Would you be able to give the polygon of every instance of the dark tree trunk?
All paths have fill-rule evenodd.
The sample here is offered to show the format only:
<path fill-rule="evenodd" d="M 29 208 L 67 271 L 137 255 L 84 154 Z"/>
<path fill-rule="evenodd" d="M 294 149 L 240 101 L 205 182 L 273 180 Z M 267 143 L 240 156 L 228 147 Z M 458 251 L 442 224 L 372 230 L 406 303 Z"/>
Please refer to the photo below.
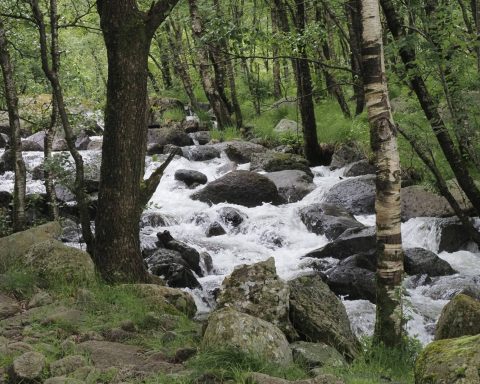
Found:
<path fill-rule="evenodd" d="M 95 261 L 102 275 L 107 281 L 117 282 L 148 281 L 148 274 L 144 267 L 140 251 L 139 222 L 142 209 L 141 202 L 146 143 L 147 107 L 147 66 L 150 44 L 156 30 L 178 0 L 162 1 L 155 2 L 148 13 L 141 12 L 137 7 L 136 1 L 130 0 L 113 1 L 97 0 L 97 8 L 107 50 L 108 68 L 107 102 L 105 112 L 104 142 L 102 152 L 101 178 L 96 223 L 96 238 Z"/>
<path fill-rule="evenodd" d="M 63 91 L 59 80 L 60 58 L 58 43 L 58 27 L 57 4 L 56 0 L 50 0 L 50 46 L 51 66 L 48 59 L 48 51 L 46 27 L 44 22 L 44 18 L 39 6 L 38 0 L 31 0 L 31 4 L 33 15 L 38 27 L 41 53 L 42 68 L 52 88 L 53 99 L 58 109 L 58 114 L 65 133 L 65 136 L 69 150 L 74 160 L 75 166 L 75 181 L 74 192 L 76 196 L 77 204 L 82 230 L 82 234 L 87 247 L 87 251 L 93 256 L 94 248 L 94 240 L 90 225 L 90 219 L 88 209 L 88 203 L 89 201 L 84 188 L 84 169 L 83 158 L 75 147 L 75 141 L 66 110 L 63 95 Z"/>
<path fill-rule="evenodd" d="M 304 144 L 304 152 L 305 158 L 309 161 L 311 166 L 320 165 L 326 165 L 326 159 L 323 159 L 318 141 L 316 127 L 316 123 L 313 100 L 313 91 L 310 71 L 305 44 L 300 43 L 298 47 L 299 57 L 296 61 L 297 96 L 299 100 L 299 107 L 302 120 Z M 296 0 L 296 19 L 297 33 L 302 36 L 305 28 L 305 11 L 304 0 Z"/>
<path fill-rule="evenodd" d="M 58 107 L 53 93 L 52 96 L 52 110 L 50 123 L 45 131 L 44 146 L 44 163 L 49 163 L 52 159 L 52 150 L 56 129 L 58 122 Z M 59 213 L 58 212 L 58 205 L 57 205 L 54 181 L 54 175 L 45 166 L 44 175 L 44 180 L 46 192 L 46 196 L 48 207 L 48 215 L 51 220 L 58 220 Z"/>
<path fill-rule="evenodd" d="M 10 131 L 10 147 L 13 153 L 13 157 L 15 161 L 14 170 L 15 176 L 14 183 L 13 216 L 13 231 L 16 232 L 24 230 L 26 226 L 26 221 L 25 212 L 26 206 L 25 202 L 26 186 L 26 169 L 22 154 L 20 124 L 20 120 L 18 110 L 18 99 L 12 64 L 7 45 L 4 26 L 0 18 L 0 64 L 2 69 L 4 84 L 4 91 L 8 111 Z"/>
<path fill-rule="evenodd" d="M 276 36 L 279 32 L 278 21 L 278 12 L 276 8 L 272 6 L 271 13 L 272 29 L 272 33 L 274 37 L 274 41 L 272 45 L 273 65 L 272 71 L 273 73 L 273 95 L 276 100 L 280 99 L 282 95 L 281 88 L 281 62 L 278 57 L 280 52 L 279 45 L 276 41 Z"/>
<path fill-rule="evenodd" d="M 157 42 L 160 54 L 160 62 L 161 66 L 160 67 L 161 70 L 163 83 L 166 89 L 172 89 L 172 77 L 170 71 L 170 65 L 171 59 L 167 53 L 165 49 L 166 43 L 165 45 L 164 39 L 157 39 L 156 42 Z"/>
<path fill-rule="evenodd" d="M 472 178 L 468 170 L 463 163 L 461 155 L 456 148 L 447 128 L 438 111 L 438 105 L 431 96 L 424 80 L 419 74 L 421 71 L 416 62 L 416 56 L 412 47 L 407 45 L 403 45 L 399 48 L 401 58 L 409 76 L 409 82 L 411 89 L 415 92 L 426 117 L 430 123 L 431 127 L 450 166 L 455 175 L 460 186 L 474 207 L 475 211 L 480 215 L 480 192 L 474 183 Z M 386 18 L 387 24 L 389 29 L 396 40 L 402 39 L 405 35 L 400 19 L 391 0 L 380 0 L 381 5 Z"/>

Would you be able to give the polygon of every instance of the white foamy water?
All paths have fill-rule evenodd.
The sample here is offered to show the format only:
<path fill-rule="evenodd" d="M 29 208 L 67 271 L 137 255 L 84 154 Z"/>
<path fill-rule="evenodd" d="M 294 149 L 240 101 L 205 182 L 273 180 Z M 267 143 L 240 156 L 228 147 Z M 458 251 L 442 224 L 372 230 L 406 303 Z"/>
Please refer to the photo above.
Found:
<path fill-rule="evenodd" d="M 301 258 L 308 252 L 327 244 L 327 238 L 309 232 L 299 218 L 298 210 L 312 204 L 322 202 L 326 192 L 343 179 L 343 170 L 330 171 L 327 167 L 312 167 L 316 189 L 299 202 L 277 206 L 269 204 L 251 208 L 229 204 L 210 205 L 190 199 L 190 195 L 202 187 L 192 190 L 173 178 L 177 169 L 197 170 L 205 174 L 210 182 L 235 169 L 249 169 L 249 163 L 237 167 L 223 154 L 221 158 L 200 162 L 196 162 L 177 156 L 168 167 L 157 190 L 153 196 L 147 210 L 160 212 L 169 219 L 170 226 L 153 228 L 147 227 L 142 229 L 143 245 L 154 244 L 157 232 L 167 230 L 177 239 L 186 243 L 201 252 L 206 251 L 213 257 L 214 273 L 198 279 L 204 289 L 192 291 L 200 312 L 210 311 L 213 304 L 212 291 L 219 287 L 225 277 L 239 264 L 252 264 L 274 256 L 278 274 L 285 279 L 291 279 L 310 271 L 309 260 Z M 415 284 L 412 278 L 406 278 L 405 312 L 408 319 L 407 329 L 410 335 L 418 337 L 424 344 L 431 341 L 435 323 L 443 307 L 454 294 L 466 287 L 480 287 L 480 254 L 477 249 L 452 253 L 442 252 L 439 256 L 450 263 L 459 274 L 432 279 L 432 283 L 424 285 Z M 422 247 L 438 253 L 439 236 L 435 218 L 416 218 L 402 224 L 403 242 L 404 247 Z M 355 332 L 359 335 L 368 335 L 373 332 L 375 317 L 375 305 L 365 300 L 343 301 Z M 226 227 L 227 235 L 207 238 L 205 234 L 209 224 L 219 219 L 217 210 L 226 206 L 237 208 L 246 218 L 239 228 Z M 29 172 L 42 162 L 43 153 L 37 152 L 26 152 L 25 158 Z M 146 178 L 163 162 L 167 156 L 146 157 Z M 7 172 L 0 179 L 0 190 L 13 191 L 13 173 Z M 86 164 L 98 165 L 100 158 L 97 151 L 82 151 Z M 29 175 L 27 193 L 41 193 L 45 190 L 41 181 L 32 181 Z M 356 219 L 366 225 L 375 225 L 375 215 L 358 215 Z"/>

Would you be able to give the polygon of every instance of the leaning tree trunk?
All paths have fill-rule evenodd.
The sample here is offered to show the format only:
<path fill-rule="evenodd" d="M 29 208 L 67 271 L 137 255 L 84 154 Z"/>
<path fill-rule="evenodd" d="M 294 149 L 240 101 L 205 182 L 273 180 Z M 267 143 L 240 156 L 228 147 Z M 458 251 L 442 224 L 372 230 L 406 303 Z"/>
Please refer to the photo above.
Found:
<path fill-rule="evenodd" d="M 399 52 L 409 77 L 409 84 L 411 88 L 416 94 L 421 107 L 430 124 L 444 155 L 457 179 L 460 186 L 472 204 L 477 214 L 480 214 L 480 191 L 475 184 L 473 179 L 451 137 L 448 129 L 438 111 L 438 104 L 431 95 L 424 80 L 420 75 L 422 72 L 417 63 L 415 51 L 410 45 L 403 44 L 399 48 Z M 406 35 L 401 20 L 391 0 L 380 0 L 388 27 L 395 40 L 402 40 Z"/>
<path fill-rule="evenodd" d="M 25 201 L 26 187 L 26 169 L 22 154 L 20 127 L 20 120 L 18 110 L 18 99 L 11 61 L 10 55 L 7 48 L 7 41 L 2 20 L 0 18 L 0 64 L 2 69 L 4 84 L 4 92 L 8 111 L 10 130 L 10 145 L 15 163 L 14 168 L 15 177 L 14 182 L 13 217 L 13 231 L 16 232 L 24 230 L 26 225 L 26 219 L 25 215 L 26 205 Z"/>
<path fill-rule="evenodd" d="M 97 9 L 100 16 L 100 23 L 107 49 L 108 67 L 107 98 L 105 113 L 104 143 L 102 150 L 101 178 L 96 221 L 96 237 L 95 260 L 98 268 L 106 281 L 117 282 L 148 281 L 148 274 L 144 267 L 140 250 L 139 223 L 142 207 L 141 203 L 143 194 L 142 186 L 147 136 L 147 69 L 149 49 L 154 33 L 167 16 L 178 0 L 163 0 L 153 3 L 149 12 L 145 13 L 139 10 L 135 1 L 129 0 L 108 1 L 104 0 L 97 0 Z"/>
<path fill-rule="evenodd" d="M 47 34 L 43 16 L 39 5 L 38 0 L 31 0 L 31 6 L 34 18 L 37 24 L 39 34 L 42 68 L 52 88 L 53 99 L 56 104 L 61 123 L 63 127 L 68 147 L 75 164 L 75 184 L 74 189 L 82 231 L 82 235 L 86 244 L 87 252 L 93 255 L 94 249 L 94 240 L 90 225 L 90 219 L 88 209 L 88 198 L 84 188 L 84 168 L 83 159 L 75 146 L 75 141 L 72 128 L 70 124 L 65 106 L 62 87 L 59 78 L 60 54 L 58 44 L 58 27 L 57 4 L 56 0 L 50 0 L 50 48 L 51 64 L 49 63 L 48 56 Z"/>
<path fill-rule="evenodd" d="M 401 177 L 399 156 L 397 146 L 397 131 L 393 121 L 385 75 L 385 67 L 383 51 L 382 32 L 378 0 L 362 0 L 363 42 L 362 54 L 364 74 L 366 103 L 368 111 L 368 117 L 371 129 L 371 143 L 376 159 L 376 198 L 375 202 L 377 241 L 377 305 L 375 335 L 376 340 L 389 347 L 394 347 L 402 343 L 402 291 L 403 255 L 401 240 L 401 212 L 400 199 Z"/>

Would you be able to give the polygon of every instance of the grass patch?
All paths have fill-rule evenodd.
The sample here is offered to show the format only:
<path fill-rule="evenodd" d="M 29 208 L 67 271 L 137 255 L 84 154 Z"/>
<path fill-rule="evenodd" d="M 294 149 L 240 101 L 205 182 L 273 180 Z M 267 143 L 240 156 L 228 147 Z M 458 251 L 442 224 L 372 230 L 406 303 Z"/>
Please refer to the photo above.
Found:
<path fill-rule="evenodd" d="M 185 112 L 183 109 L 179 108 L 170 108 L 172 109 L 168 109 L 162 114 L 162 118 L 165 123 L 172 122 L 170 121 L 181 122 L 185 117 Z"/>
<path fill-rule="evenodd" d="M 215 129 L 210 131 L 212 139 L 220 141 L 229 141 L 243 138 L 239 130 L 234 127 L 227 127 L 223 130 L 221 130 Z"/>
<path fill-rule="evenodd" d="M 332 367 L 324 368 L 324 373 L 329 373 L 344 379 L 347 384 L 370 384 L 390 382 L 395 382 L 401 384 L 414 384 L 414 366 L 415 360 L 421 349 L 419 341 L 415 339 L 410 339 L 406 340 L 405 346 L 397 349 L 390 349 L 383 346 L 373 344 L 372 339 L 367 338 L 363 340 L 364 348 L 364 353 L 355 360 L 350 365 L 343 367 Z"/>

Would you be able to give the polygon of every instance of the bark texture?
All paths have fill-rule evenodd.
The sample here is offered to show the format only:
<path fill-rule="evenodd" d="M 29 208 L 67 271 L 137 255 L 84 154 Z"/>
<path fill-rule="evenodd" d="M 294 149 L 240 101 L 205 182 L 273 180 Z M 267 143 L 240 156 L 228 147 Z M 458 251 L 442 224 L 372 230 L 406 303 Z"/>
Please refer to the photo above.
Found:
<path fill-rule="evenodd" d="M 178 0 L 164 0 L 153 3 L 148 13 L 138 10 L 136 1 L 131 0 L 111 1 L 97 0 L 97 9 L 100 16 L 102 30 L 107 50 L 108 64 L 107 100 L 105 114 L 104 143 L 102 149 L 101 177 L 96 224 L 96 238 L 95 261 L 102 275 L 107 281 L 118 282 L 147 281 L 148 275 L 143 265 L 140 249 L 139 222 L 141 211 L 142 185 L 147 134 L 147 67 L 149 48 L 154 34 Z"/>
<path fill-rule="evenodd" d="M 400 190 L 401 186 L 400 165 L 397 143 L 396 130 L 391 112 L 386 79 L 379 5 L 377 0 L 362 0 L 363 41 L 362 54 L 364 74 L 366 103 L 371 131 L 371 143 L 376 159 L 376 198 L 375 203 L 377 239 L 377 307 L 375 333 L 375 339 L 392 348 L 402 343 L 402 294 L 403 254 L 401 240 L 401 219 Z"/>
<path fill-rule="evenodd" d="M 26 189 L 26 169 L 22 154 L 22 150 L 20 128 L 20 120 L 18 110 L 18 99 L 13 69 L 10 56 L 8 49 L 4 26 L 0 18 L 0 64 L 2 69 L 5 97 L 8 111 L 10 130 L 10 145 L 15 161 L 15 167 L 14 171 L 15 175 L 14 184 L 13 209 L 13 231 L 16 232 L 24 230 L 26 225 L 25 209 L 26 209 L 25 199 Z"/>

